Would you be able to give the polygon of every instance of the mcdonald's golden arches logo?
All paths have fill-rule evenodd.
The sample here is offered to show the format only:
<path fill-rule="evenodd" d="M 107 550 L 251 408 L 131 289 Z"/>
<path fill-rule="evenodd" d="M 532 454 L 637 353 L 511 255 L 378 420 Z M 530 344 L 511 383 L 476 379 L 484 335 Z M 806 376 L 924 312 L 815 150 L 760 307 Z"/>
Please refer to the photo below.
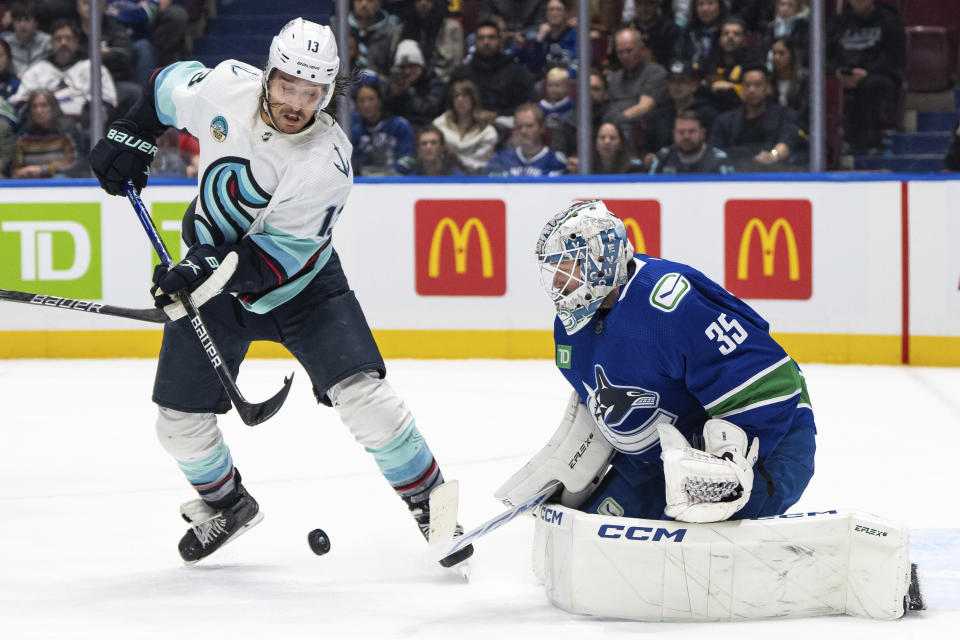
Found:
<path fill-rule="evenodd" d="M 654 257 L 660 257 L 661 237 L 660 203 L 656 200 L 642 199 L 603 199 L 607 209 L 619 217 L 624 223 L 628 237 L 633 245 L 635 252 L 645 254 Z"/>
<path fill-rule="evenodd" d="M 506 250 L 505 205 L 502 200 L 418 200 L 415 205 L 415 234 L 416 290 L 419 295 L 444 295 L 502 296 L 506 291 Z"/>
<path fill-rule="evenodd" d="M 728 200 L 725 206 L 725 288 L 739 297 L 761 299 L 809 299 L 812 294 L 812 208 L 809 200 Z"/>

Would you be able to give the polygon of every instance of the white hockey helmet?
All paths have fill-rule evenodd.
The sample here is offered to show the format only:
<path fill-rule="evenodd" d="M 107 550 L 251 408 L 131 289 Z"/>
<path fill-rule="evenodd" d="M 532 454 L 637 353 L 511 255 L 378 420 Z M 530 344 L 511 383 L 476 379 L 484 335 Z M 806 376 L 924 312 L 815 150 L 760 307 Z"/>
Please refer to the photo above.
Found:
<path fill-rule="evenodd" d="M 623 222 L 606 208 L 601 200 L 575 202 L 551 218 L 543 228 L 536 245 L 541 282 L 553 301 L 560 319 L 568 335 L 572 335 L 588 323 L 609 293 L 626 282 L 628 275 L 627 267 L 633 254 L 633 247 L 627 236 Z"/>
<path fill-rule="evenodd" d="M 334 86 L 340 67 L 340 61 L 335 36 L 330 28 L 298 17 L 288 22 L 273 39 L 269 50 L 268 61 L 263 74 L 263 86 L 266 91 L 271 73 L 275 68 L 295 77 L 302 78 L 325 87 L 324 93 L 316 109 L 323 109 L 329 104 L 334 92 Z"/>

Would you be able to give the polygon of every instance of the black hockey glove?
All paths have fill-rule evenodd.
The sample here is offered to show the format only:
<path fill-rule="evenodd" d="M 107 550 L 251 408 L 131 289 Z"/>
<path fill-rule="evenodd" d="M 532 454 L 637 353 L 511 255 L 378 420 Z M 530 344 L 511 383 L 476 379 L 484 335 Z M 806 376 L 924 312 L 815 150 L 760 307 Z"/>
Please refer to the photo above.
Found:
<path fill-rule="evenodd" d="M 155 269 L 153 278 L 154 284 L 150 291 L 156 298 L 155 303 L 159 306 L 163 306 L 171 301 L 167 294 L 177 293 L 184 290 L 192 292 L 204 282 L 214 271 L 229 251 L 227 247 L 218 248 L 213 246 L 200 244 L 191 248 L 183 260 L 169 268 L 165 265 L 160 265 Z"/>
<path fill-rule="evenodd" d="M 125 195 L 124 182 L 130 179 L 138 193 L 146 186 L 149 173 L 149 166 L 157 152 L 156 139 L 148 133 L 142 133 L 134 123 L 128 120 L 122 119 L 114 122 L 109 126 L 105 137 L 98 141 L 89 154 L 91 168 L 105 191 L 112 195 Z"/>

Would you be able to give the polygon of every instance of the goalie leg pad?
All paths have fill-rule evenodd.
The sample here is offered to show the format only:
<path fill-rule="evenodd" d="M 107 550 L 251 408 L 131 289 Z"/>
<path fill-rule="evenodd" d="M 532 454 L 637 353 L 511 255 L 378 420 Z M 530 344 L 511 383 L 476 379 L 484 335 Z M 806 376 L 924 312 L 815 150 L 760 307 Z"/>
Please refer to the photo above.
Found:
<path fill-rule="evenodd" d="M 520 504 L 536 494 L 553 480 L 558 480 L 564 485 L 563 502 L 569 506 L 577 506 L 589 497 L 601 480 L 615 451 L 610 444 L 597 429 L 594 421 L 576 393 L 572 393 L 559 427 L 543 449 L 494 492 L 496 498 L 511 506 Z"/>
<path fill-rule="evenodd" d="M 908 554 L 909 538 L 906 528 L 864 513 L 831 511 L 791 514 L 762 519 L 701 524 L 592 515 L 550 503 L 538 507 L 533 553 L 534 573 L 543 581 L 551 603 L 571 612 L 648 621 L 708 621 L 846 614 L 881 619 L 894 619 L 903 616 L 912 576 Z"/>

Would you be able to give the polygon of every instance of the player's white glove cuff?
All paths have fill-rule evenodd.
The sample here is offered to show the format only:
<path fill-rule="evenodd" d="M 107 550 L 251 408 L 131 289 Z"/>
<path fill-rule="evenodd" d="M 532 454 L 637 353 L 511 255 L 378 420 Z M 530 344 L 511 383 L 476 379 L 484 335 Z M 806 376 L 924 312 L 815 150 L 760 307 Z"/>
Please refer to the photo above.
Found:
<path fill-rule="evenodd" d="M 211 298 L 220 293 L 223 288 L 235 272 L 238 262 L 237 252 L 230 252 L 224 257 L 219 266 L 206 281 L 190 294 L 191 299 L 196 307 L 200 307 Z M 163 307 L 164 312 L 170 321 L 178 320 L 186 315 L 186 311 L 181 301 L 177 300 Z"/>
<path fill-rule="evenodd" d="M 666 515 L 680 521 L 701 523 L 727 520 L 748 502 L 751 494 L 754 473 L 753 468 L 757 460 L 759 445 L 759 438 L 754 438 L 748 451 L 746 433 L 734 424 L 716 418 L 706 421 L 703 430 L 705 451 L 692 448 L 683 435 L 672 424 L 658 424 L 664 469 L 666 492 Z"/>

